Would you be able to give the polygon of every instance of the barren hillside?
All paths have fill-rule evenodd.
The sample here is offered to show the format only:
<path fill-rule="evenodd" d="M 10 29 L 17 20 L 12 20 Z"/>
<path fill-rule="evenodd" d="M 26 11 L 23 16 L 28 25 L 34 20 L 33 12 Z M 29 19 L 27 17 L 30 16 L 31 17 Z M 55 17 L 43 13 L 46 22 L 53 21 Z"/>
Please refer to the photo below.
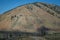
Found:
<path fill-rule="evenodd" d="M 31 3 L 33 4 L 29 4 L 22 6 L 17 7 L 11 10 L 6 12 L 0 16 L 0 30 L 11 31 L 17 31 L 30 32 L 36 32 L 37 30 L 37 28 L 39 28 L 43 26 L 44 26 L 51 29 L 60 29 L 60 6 L 48 4 L 42 3 Z"/>

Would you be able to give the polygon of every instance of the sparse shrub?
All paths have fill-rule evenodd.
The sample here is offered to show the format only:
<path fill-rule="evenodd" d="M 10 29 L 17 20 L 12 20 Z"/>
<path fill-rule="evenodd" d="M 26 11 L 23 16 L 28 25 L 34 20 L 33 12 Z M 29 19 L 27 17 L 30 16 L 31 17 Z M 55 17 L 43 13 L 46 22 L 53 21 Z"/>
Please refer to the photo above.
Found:
<path fill-rule="evenodd" d="M 16 17 L 18 16 L 15 15 L 13 16 L 11 16 L 11 20 Z"/>
<path fill-rule="evenodd" d="M 27 9 L 33 10 L 33 7 L 32 6 L 28 6 Z"/>
<path fill-rule="evenodd" d="M 41 8 L 41 6 L 36 4 L 33 5 L 35 5 L 40 8 Z"/>

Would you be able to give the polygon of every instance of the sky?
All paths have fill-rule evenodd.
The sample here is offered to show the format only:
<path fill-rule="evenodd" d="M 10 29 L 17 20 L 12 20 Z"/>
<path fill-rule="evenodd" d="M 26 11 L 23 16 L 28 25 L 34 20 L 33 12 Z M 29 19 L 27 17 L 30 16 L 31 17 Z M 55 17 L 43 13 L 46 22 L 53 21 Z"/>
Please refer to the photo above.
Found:
<path fill-rule="evenodd" d="M 55 4 L 60 6 L 60 0 L 0 0 L 0 14 L 4 14 L 3 13 L 16 7 L 19 6 L 30 3 L 39 2 L 43 2 L 51 4 Z"/>

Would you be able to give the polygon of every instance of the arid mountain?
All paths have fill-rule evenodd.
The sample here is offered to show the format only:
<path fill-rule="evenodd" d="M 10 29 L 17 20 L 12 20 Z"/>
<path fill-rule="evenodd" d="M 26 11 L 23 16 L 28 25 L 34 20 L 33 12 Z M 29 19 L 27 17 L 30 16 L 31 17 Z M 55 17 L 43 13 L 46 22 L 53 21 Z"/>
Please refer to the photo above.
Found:
<path fill-rule="evenodd" d="M 13 31 L 17 31 L 30 32 L 36 32 L 38 28 L 42 27 L 43 26 L 44 26 L 51 29 L 60 29 L 60 6 L 50 4 L 42 3 L 36 2 L 38 3 L 25 4 L 27 5 L 17 7 L 11 10 L 6 12 L 0 16 L 0 30 Z"/>

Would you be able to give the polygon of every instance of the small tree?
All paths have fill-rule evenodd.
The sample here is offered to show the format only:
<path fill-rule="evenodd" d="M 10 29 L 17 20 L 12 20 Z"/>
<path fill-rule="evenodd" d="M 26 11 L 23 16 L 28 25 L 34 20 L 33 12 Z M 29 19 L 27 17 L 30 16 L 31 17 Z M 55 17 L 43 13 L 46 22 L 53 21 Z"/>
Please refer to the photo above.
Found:
<path fill-rule="evenodd" d="M 47 32 L 49 29 L 44 26 L 41 27 L 37 29 L 37 30 L 40 35 L 43 36 L 47 34 Z"/>

